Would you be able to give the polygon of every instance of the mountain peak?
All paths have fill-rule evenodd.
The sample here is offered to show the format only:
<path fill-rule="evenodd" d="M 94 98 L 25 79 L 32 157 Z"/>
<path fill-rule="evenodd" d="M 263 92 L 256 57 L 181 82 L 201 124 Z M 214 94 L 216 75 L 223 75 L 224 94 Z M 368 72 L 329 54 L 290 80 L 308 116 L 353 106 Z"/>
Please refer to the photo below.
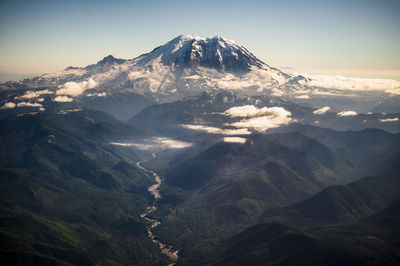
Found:
<path fill-rule="evenodd" d="M 117 58 L 113 57 L 115 56 L 109 55 L 105 57 L 100 61 L 96 63 L 98 64 L 96 65 L 111 65 L 115 63 L 120 64 L 126 61 L 127 60 Z"/>
<path fill-rule="evenodd" d="M 184 35 L 180 35 L 163 45 L 155 49 L 150 53 L 145 55 L 140 59 L 141 63 L 145 64 L 160 57 L 163 64 L 173 66 L 181 66 L 185 68 L 191 68 L 200 66 L 213 68 L 220 71 L 237 72 L 241 73 L 250 71 L 251 67 L 265 68 L 266 64 L 259 60 L 244 47 L 235 43 L 234 41 L 229 40 L 217 35 L 210 38 L 203 38 L 193 34 L 186 34 Z"/>

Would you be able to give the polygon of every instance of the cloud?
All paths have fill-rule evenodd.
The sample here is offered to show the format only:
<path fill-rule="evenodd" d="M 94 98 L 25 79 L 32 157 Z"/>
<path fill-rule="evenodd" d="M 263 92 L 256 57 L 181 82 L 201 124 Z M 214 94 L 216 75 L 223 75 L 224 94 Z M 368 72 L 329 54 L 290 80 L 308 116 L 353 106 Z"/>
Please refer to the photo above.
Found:
<path fill-rule="evenodd" d="M 385 90 L 385 93 L 396 95 L 400 95 L 400 88 L 395 88 L 393 89 L 389 89 Z"/>
<path fill-rule="evenodd" d="M 96 86 L 96 82 L 92 79 L 91 78 L 86 81 L 79 82 L 75 82 L 71 81 L 59 86 L 58 88 L 59 88 L 56 93 L 58 95 L 66 95 L 74 97 L 81 95 L 86 89 L 90 89 L 95 87 Z"/>
<path fill-rule="evenodd" d="M 16 107 L 16 104 L 12 102 L 6 102 L 0 109 L 12 109 Z"/>
<path fill-rule="evenodd" d="M 298 95 L 300 96 L 296 96 L 293 98 L 300 99 L 309 99 L 311 98 L 307 95 Z"/>
<path fill-rule="evenodd" d="M 216 127 L 212 127 L 200 125 L 181 124 L 180 126 L 188 129 L 200 131 L 204 131 L 208 133 L 214 134 L 227 135 L 249 135 L 252 133 L 247 129 L 225 129 Z"/>
<path fill-rule="evenodd" d="M 265 131 L 272 128 L 276 128 L 281 126 L 292 122 L 291 113 L 283 108 L 281 107 L 272 107 L 268 108 L 266 107 L 258 109 L 253 106 L 246 106 L 242 107 L 234 107 L 224 112 L 230 116 L 237 117 L 250 117 L 227 125 L 238 128 L 242 128 L 251 129 L 261 132 Z"/>
<path fill-rule="evenodd" d="M 141 143 L 132 142 L 130 143 L 126 143 L 112 142 L 109 144 L 128 147 L 133 147 L 144 150 L 168 149 L 182 149 L 190 147 L 194 144 L 177 140 L 176 140 L 164 137 L 154 137 L 152 138 L 146 139 Z"/>
<path fill-rule="evenodd" d="M 288 116 L 290 115 L 280 115 L 278 116 L 269 116 L 259 117 L 241 120 L 241 121 L 233 123 L 230 125 L 240 128 L 250 128 L 260 132 L 262 132 L 272 128 L 276 128 L 289 123 L 293 120 Z"/>
<path fill-rule="evenodd" d="M 78 108 L 74 109 L 70 109 L 62 110 L 57 111 L 57 114 L 61 114 L 64 115 L 68 114 L 72 112 L 77 112 L 82 111 L 82 108 Z"/>
<path fill-rule="evenodd" d="M 353 93 L 342 92 L 336 91 L 325 91 L 317 89 L 315 89 L 312 91 L 312 95 L 330 96 L 341 97 L 357 97 L 357 95 Z"/>
<path fill-rule="evenodd" d="M 378 120 L 381 122 L 394 122 L 399 121 L 399 118 L 395 117 L 395 118 L 380 119 Z"/>
<path fill-rule="evenodd" d="M 38 103 L 26 102 L 21 102 L 17 104 L 17 107 L 43 107 L 42 104 Z"/>
<path fill-rule="evenodd" d="M 202 131 L 213 134 L 217 134 L 229 136 L 242 135 L 250 135 L 253 131 L 262 132 L 272 128 L 276 128 L 294 121 L 291 117 L 291 113 L 280 107 L 269 107 L 258 108 L 252 105 L 246 105 L 244 106 L 233 107 L 223 112 L 223 114 L 232 118 L 245 118 L 235 122 L 226 123 L 225 126 L 230 127 L 234 127 L 235 129 L 212 127 L 201 125 L 191 125 L 185 124 L 179 125 L 185 128 Z"/>
<path fill-rule="evenodd" d="M 85 96 L 90 97 L 96 97 L 94 96 L 99 97 L 103 97 L 107 96 L 107 93 L 106 92 L 102 92 L 100 93 L 90 93 Z"/>
<path fill-rule="evenodd" d="M 54 101 L 59 102 L 72 102 L 73 100 L 74 99 L 67 96 L 56 96 L 54 99 Z"/>
<path fill-rule="evenodd" d="M 15 98 L 22 99 L 29 99 L 36 98 L 42 95 L 49 94 L 54 94 L 54 92 L 46 89 L 47 90 L 33 91 L 29 91 L 25 92 L 25 94 L 19 97 L 17 97 Z"/>
<path fill-rule="evenodd" d="M 246 143 L 247 139 L 246 138 L 238 137 L 224 137 L 223 140 L 224 142 L 235 143 L 239 143 L 243 144 Z"/>
<path fill-rule="evenodd" d="M 260 109 L 256 107 L 253 105 L 244 105 L 246 106 L 233 107 L 225 111 L 223 114 L 227 115 L 233 118 L 236 117 L 249 117 L 253 116 L 262 115 L 269 110 L 265 107 Z"/>
<path fill-rule="evenodd" d="M 323 107 L 319 109 L 313 111 L 314 114 L 322 115 L 328 112 L 331 108 L 330 106 L 326 106 L 324 107 Z"/>
<path fill-rule="evenodd" d="M 336 114 L 339 116 L 354 116 L 358 115 L 357 112 L 353 111 L 343 111 Z"/>
<path fill-rule="evenodd" d="M 313 74 L 303 73 L 302 75 L 306 77 L 312 79 L 306 85 L 312 86 L 326 88 L 341 90 L 364 91 L 382 91 L 389 94 L 400 94 L 400 82 L 392 79 L 378 79 L 364 78 L 348 77 L 337 75 L 331 75 Z"/>

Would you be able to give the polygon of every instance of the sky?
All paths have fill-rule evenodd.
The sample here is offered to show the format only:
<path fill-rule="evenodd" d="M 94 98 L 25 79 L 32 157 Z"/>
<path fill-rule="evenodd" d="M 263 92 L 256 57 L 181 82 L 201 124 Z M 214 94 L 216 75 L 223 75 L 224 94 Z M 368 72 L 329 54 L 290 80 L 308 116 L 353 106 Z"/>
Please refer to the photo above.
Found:
<path fill-rule="evenodd" d="M 269 65 L 288 71 L 344 75 L 359 77 L 390 78 L 400 80 L 400 0 L 334 0 L 316 1 L 276 0 L 272 1 L 264 0 L 228 1 L 190 0 L 104 1 L 10 0 L 0 0 L 0 79 L 23 74 L 36 74 L 52 72 L 71 66 L 84 66 L 95 63 L 110 54 L 116 57 L 127 59 L 136 57 L 182 34 L 195 34 L 201 37 L 211 37 L 217 35 L 236 41 Z"/>

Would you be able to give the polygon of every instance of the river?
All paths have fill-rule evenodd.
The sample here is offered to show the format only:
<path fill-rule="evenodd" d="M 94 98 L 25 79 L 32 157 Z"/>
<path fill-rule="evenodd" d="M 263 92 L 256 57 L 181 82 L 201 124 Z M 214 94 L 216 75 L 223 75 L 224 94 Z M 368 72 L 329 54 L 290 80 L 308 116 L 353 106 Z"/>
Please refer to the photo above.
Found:
<path fill-rule="evenodd" d="M 145 212 L 140 215 L 145 220 L 147 229 L 148 235 L 155 244 L 160 248 L 161 252 L 167 256 L 171 259 L 176 262 L 179 256 L 178 257 L 179 250 L 175 250 L 172 246 L 164 243 L 157 239 L 156 238 L 152 230 L 161 224 L 160 221 L 148 217 L 151 213 L 157 210 L 157 201 L 162 198 L 159 188 L 162 183 L 161 179 L 156 172 L 145 168 L 142 163 L 156 158 L 156 154 L 154 152 L 151 157 L 143 161 L 137 162 L 137 167 L 141 169 L 145 172 L 153 177 L 156 183 L 148 187 L 148 190 L 154 198 L 154 199 L 151 205 L 147 206 Z M 174 265 L 176 263 L 173 263 L 168 266 Z"/>

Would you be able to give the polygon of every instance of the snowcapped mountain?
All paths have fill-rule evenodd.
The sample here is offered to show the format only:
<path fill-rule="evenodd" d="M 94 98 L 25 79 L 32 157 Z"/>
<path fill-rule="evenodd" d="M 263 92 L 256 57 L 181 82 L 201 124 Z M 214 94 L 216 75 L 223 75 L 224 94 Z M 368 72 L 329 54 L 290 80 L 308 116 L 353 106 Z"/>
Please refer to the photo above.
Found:
<path fill-rule="evenodd" d="M 284 84 L 288 81 L 294 82 L 289 75 L 269 66 L 257 58 L 245 48 L 231 41 L 218 36 L 211 38 L 203 38 L 193 35 L 182 35 L 155 49 L 149 53 L 130 60 L 118 59 L 110 55 L 101 60 L 96 64 L 81 68 L 70 67 L 62 71 L 21 81 L 29 87 L 59 87 L 68 82 L 81 82 L 93 80 L 96 84 L 96 92 L 107 93 L 117 89 L 119 93 L 126 90 L 153 97 L 157 101 L 162 101 L 181 98 L 199 91 L 218 88 L 223 89 L 238 89 L 255 92 L 259 92 L 266 88 L 272 88 Z"/>
<path fill-rule="evenodd" d="M 2 97 L 1 109 L 12 109 L 18 107 L 25 107 L 46 109 L 55 104 L 82 106 L 108 112 L 120 119 L 126 120 L 149 104 L 174 101 L 187 96 L 197 95 L 203 91 L 210 90 L 233 90 L 240 94 L 249 95 L 263 95 L 283 97 L 299 102 L 309 104 L 319 108 L 327 104 L 327 98 L 335 100 L 329 104 L 334 110 L 336 106 L 348 105 L 357 106 L 354 100 L 354 91 L 334 88 L 325 88 L 317 81 L 304 76 L 288 74 L 268 65 L 257 58 L 244 47 L 230 40 L 217 36 L 210 38 L 202 38 L 195 35 L 181 35 L 148 53 L 129 60 L 114 58 L 111 54 L 95 64 L 84 67 L 69 67 L 61 71 L 23 80 L 18 82 L 10 82 L 0 85 Z M 368 106 L 375 106 L 388 94 L 360 91 L 367 101 L 375 101 Z"/>
<path fill-rule="evenodd" d="M 241 73 L 249 72 L 251 67 L 255 67 L 268 69 L 268 66 L 253 55 L 245 48 L 230 40 L 217 36 L 205 39 L 194 35 L 181 35 L 164 45 L 156 48 L 149 54 L 142 57 L 138 60 L 139 64 L 143 65 L 151 61 L 161 57 L 161 61 L 164 65 L 173 66 L 181 66 L 187 68 L 191 68 L 199 66 L 213 68 L 222 71 Z"/>

